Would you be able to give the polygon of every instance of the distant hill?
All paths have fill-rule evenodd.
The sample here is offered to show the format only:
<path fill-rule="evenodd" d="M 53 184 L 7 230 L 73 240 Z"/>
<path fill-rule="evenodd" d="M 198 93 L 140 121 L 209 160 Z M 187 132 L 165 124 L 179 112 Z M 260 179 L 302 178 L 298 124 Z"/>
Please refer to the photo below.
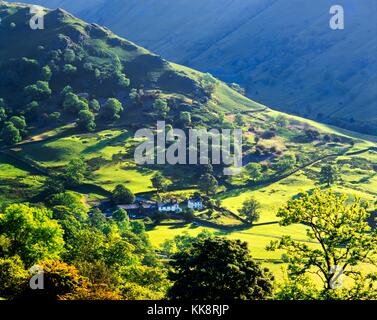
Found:
<path fill-rule="evenodd" d="M 299 0 L 219 0 L 162 1 L 116 0 L 112 1 L 98 0 L 37 0 L 33 2 L 52 7 L 63 7 L 88 20 L 107 26 L 119 34 L 156 52 L 170 60 L 213 74 L 225 81 L 239 83 L 246 88 L 249 97 L 277 109 L 355 130 L 375 134 L 377 130 L 377 21 L 377 3 L 373 0 L 341 0 L 336 3 L 344 6 L 346 17 L 346 26 L 344 31 L 334 31 L 329 28 L 329 9 L 335 2 L 328 0 L 307 1 Z"/>
<path fill-rule="evenodd" d="M 191 128 L 232 129 L 241 127 L 243 134 L 242 154 L 244 166 L 241 177 L 227 177 L 223 175 L 224 164 L 214 164 L 213 171 L 222 187 L 231 190 L 254 187 L 253 166 L 257 165 L 265 183 L 273 183 L 319 161 L 346 155 L 361 155 L 374 150 L 373 139 L 272 110 L 245 97 L 237 86 L 229 86 L 210 75 L 170 62 L 131 42 L 117 36 L 108 29 L 79 19 L 63 9 L 45 10 L 45 30 L 33 30 L 29 27 L 30 9 L 26 4 L 0 2 L 0 11 L 0 200 L 7 199 L 14 185 L 20 192 L 13 198 L 38 201 L 41 184 L 47 177 L 64 172 L 66 165 L 73 159 L 82 158 L 89 167 L 85 180 L 88 188 L 101 195 L 112 190 L 119 183 L 126 184 L 135 192 L 146 192 L 152 189 L 151 178 L 157 172 L 162 172 L 172 183 L 172 188 L 196 188 L 200 177 L 212 168 L 200 165 L 137 165 L 134 160 L 134 150 L 142 141 L 133 137 L 136 130 L 150 127 L 156 133 L 156 121 L 163 120 L 169 125 L 186 131 Z M 373 174 L 373 158 L 367 158 L 366 174 Z M 372 189 L 372 176 L 364 176 L 365 190 Z M 14 173 L 21 174 L 26 180 L 20 181 Z M 316 172 L 308 174 L 315 181 Z M 347 187 L 354 189 L 351 179 Z M 364 165 L 364 162 L 354 162 L 358 165 Z"/>
<path fill-rule="evenodd" d="M 63 9 L 45 10 L 45 30 L 32 30 L 29 26 L 30 10 L 28 5 L 2 2 L 0 6 L 0 75 L 0 131 L 11 121 L 25 138 L 26 127 L 40 129 L 46 126 L 58 126 L 75 121 L 80 111 L 85 109 L 94 114 L 85 115 L 90 118 L 94 117 L 98 127 L 120 124 L 140 128 L 156 123 L 156 111 L 153 103 L 159 98 L 166 101 L 169 106 L 166 122 L 178 125 L 181 112 L 189 112 L 194 125 L 220 125 L 219 113 L 259 110 L 267 108 L 250 100 L 211 76 L 169 62 L 145 49 L 115 35 L 110 30 L 95 24 L 87 23 L 75 17 Z M 111 98 L 116 98 L 127 109 L 114 117 L 110 116 L 105 109 L 99 109 Z M 27 124 L 20 123 L 20 119 L 12 120 L 13 116 L 23 116 Z M 10 142 L 19 140 L 18 135 L 9 140 Z"/>

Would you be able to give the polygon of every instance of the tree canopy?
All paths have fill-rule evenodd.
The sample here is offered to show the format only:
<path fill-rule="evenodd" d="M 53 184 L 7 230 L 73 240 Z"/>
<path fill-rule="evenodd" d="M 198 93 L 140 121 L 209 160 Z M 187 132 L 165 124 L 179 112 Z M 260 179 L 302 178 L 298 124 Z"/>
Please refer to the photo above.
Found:
<path fill-rule="evenodd" d="M 175 282 L 169 291 L 169 295 L 172 299 L 185 300 L 249 300 L 264 299 L 268 297 L 272 294 L 273 282 L 273 277 L 267 269 L 261 268 L 259 264 L 252 259 L 246 243 L 238 240 L 230 240 L 218 237 L 211 237 L 197 240 L 184 250 L 173 255 L 171 263 L 172 270 L 169 274 L 169 279 Z"/>

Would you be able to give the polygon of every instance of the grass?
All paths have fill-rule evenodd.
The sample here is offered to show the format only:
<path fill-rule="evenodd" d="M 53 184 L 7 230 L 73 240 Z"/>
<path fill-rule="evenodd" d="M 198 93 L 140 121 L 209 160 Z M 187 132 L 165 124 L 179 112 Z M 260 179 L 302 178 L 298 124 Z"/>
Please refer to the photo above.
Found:
<path fill-rule="evenodd" d="M 153 171 L 143 171 L 136 168 L 128 167 L 124 164 L 112 164 L 108 166 L 106 165 L 94 172 L 93 182 L 100 185 L 107 190 L 112 191 L 117 184 L 125 184 L 132 192 L 137 193 L 151 191 L 152 189 L 151 179 L 154 173 Z"/>

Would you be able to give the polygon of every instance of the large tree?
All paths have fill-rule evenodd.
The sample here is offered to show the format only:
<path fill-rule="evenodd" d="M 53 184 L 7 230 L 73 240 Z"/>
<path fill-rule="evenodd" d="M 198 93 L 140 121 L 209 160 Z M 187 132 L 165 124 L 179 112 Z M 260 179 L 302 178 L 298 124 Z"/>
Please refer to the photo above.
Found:
<path fill-rule="evenodd" d="M 117 120 L 120 118 L 120 114 L 122 113 L 124 109 L 121 102 L 118 100 L 114 98 L 109 98 L 104 105 L 101 110 L 102 114 L 103 117 L 108 120 L 113 121 Z"/>
<path fill-rule="evenodd" d="M 51 96 L 52 92 L 47 81 L 37 81 L 36 83 L 25 87 L 24 91 L 30 101 L 34 100 L 39 101 L 47 99 Z"/>
<path fill-rule="evenodd" d="M 209 173 L 206 173 L 200 177 L 198 184 L 198 186 L 200 190 L 208 195 L 212 195 L 216 193 L 218 188 L 218 182 L 214 176 Z"/>
<path fill-rule="evenodd" d="M 167 114 L 169 113 L 170 109 L 166 100 L 159 98 L 154 102 L 153 106 L 154 110 L 158 117 L 162 118 L 162 119 L 166 118 Z"/>
<path fill-rule="evenodd" d="M 259 202 L 253 197 L 250 197 L 250 198 L 244 201 L 242 207 L 239 211 L 240 215 L 245 217 L 247 221 L 251 224 L 258 221 L 260 218 L 260 210 L 261 206 Z"/>
<path fill-rule="evenodd" d="M 87 131 L 92 131 L 96 128 L 95 117 L 93 113 L 88 109 L 84 109 L 80 111 L 78 115 L 77 126 L 81 129 Z"/>
<path fill-rule="evenodd" d="M 248 173 L 250 180 L 256 182 L 262 179 L 263 176 L 262 171 L 262 167 L 259 163 L 251 162 L 245 168 L 247 173 Z"/>
<path fill-rule="evenodd" d="M 172 270 L 169 274 L 169 279 L 175 282 L 169 291 L 169 295 L 172 299 L 183 300 L 247 300 L 264 299 L 271 295 L 273 286 L 273 277 L 267 269 L 261 268 L 259 264 L 253 260 L 247 247 L 247 243 L 236 240 L 230 240 L 219 237 L 207 238 L 197 240 L 184 250 L 172 256 L 171 266 Z"/>
<path fill-rule="evenodd" d="M 336 182 L 339 178 L 338 168 L 336 166 L 329 164 L 322 167 L 319 176 L 319 182 L 322 184 L 326 184 L 327 187 L 329 187 Z"/>
<path fill-rule="evenodd" d="M 159 172 L 158 172 L 151 178 L 152 186 L 159 192 L 163 192 L 167 190 L 168 186 L 168 180 Z"/>
<path fill-rule="evenodd" d="M 30 266 L 34 263 L 42 259 L 49 257 L 51 258 L 58 257 L 63 248 L 63 231 L 57 222 L 51 219 L 53 213 L 43 208 L 32 207 L 22 204 L 14 204 L 7 207 L 0 216 L 0 231 L 2 236 L 9 240 L 9 244 L 4 248 L 0 248 L 4 256 L 10 256 L 19 255 L 26 266 Z"/>
<path fill-rule="evenodd" d="M 116 186 L 112 193 L 112 197 L 111 197 L 114 203 L 119 204 L 130 204 L 134 203 L 136 198 L 132 191 L 123 185 L 121 184 L 120 184 Z"/>
<path fill-rule="evenodd" d="M 88 103 L 86 100 L 82 99 L 78 96 L 72 92 L 67 92 L 64 99 L 63 106 L 64 110 L 71 113 L 76 114 L 81 110 L 86 110 L 89 108 Z"/>
<path fill-rule="evenodd" d="M 371 229 L 367 221 L 369 215 L 359 197 L 350 202 L 349 197 L 337 194 L 331 190 L 315 190 L 312 195 L 305 193 L 299 199 L 293 200 L 279 210 L 277 215 L 283 220 L 279 223 L 283 226 L 299 223 L 308 226 L 307 236 L 312 245 L 294 240 L 288 236 L 283 237 L 280 241 L 271 242 L 268 250 L 285 249 L 289 263 L 288 274 L 290 279 L 294 281 L 305 275 L 314 274 L 322 281 L 321 297 L 341 297 L 349 299 L 358 299 L 370 294 L 376 293 L 375 288 L 363 289 L 372 282 L 374 276 L 362 274 L 358 267 L 363 263 L 376 263 L 377 245 L 377 231 Z M 343 275 L 354 280 L 354 287 L 339 288 L 339 277 Z"/>
<path fill-rule="evenodd" d="M 10 122 L 5 125 L 1 132 L 1 137 L 5 144 L 10 145 L 12 145 L 21 141 L 22 139 L 19 129 L 16 128 L 13 123 Z"/>
<path fill-rule="evenodd" d="M 78 158 L 77 159 L 73 159 L 69 161 L 64 170 L 63 177 L 65 181 L 68 186 L 76 186 L 82 184 L 85 177 L 86 171 L 87 173 L 87 165 L 82 159 Z"/>

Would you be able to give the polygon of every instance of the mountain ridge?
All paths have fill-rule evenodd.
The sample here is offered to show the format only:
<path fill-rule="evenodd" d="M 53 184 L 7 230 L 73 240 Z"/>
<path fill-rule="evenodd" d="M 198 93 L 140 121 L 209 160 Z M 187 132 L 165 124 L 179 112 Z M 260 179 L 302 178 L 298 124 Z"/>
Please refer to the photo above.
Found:
<path fill-rule="evenodd" d="M 75 1 L 35 1 L 50 6 L 59 5 L 74 9 L 79 16 L 109 26 L 118 33 L 162 55 L 168 59 L 211 74 L 227 82 L 236 82 L 245 87 L 250 98 L 276 109 L 349 129 L 371 134 L 377 134 L 377 59 L 377 45 L 374 35 L 377 31 L 374 15 L 377 11 L 376 3 L 370 0 L 360 3 L 350 0 L 338 1 L 345 8 L 346 22 L 345 30 L 334 31 L 329 28 L 329 8 L 334 4 L 329 0 L 323 0 L 304 4 L 298 0 L 287 2 L 283 0 L 237 1 L 183 1 L 175 2 L 120 0 L 109 3 L 102 1 L 91 2 Z"/>

